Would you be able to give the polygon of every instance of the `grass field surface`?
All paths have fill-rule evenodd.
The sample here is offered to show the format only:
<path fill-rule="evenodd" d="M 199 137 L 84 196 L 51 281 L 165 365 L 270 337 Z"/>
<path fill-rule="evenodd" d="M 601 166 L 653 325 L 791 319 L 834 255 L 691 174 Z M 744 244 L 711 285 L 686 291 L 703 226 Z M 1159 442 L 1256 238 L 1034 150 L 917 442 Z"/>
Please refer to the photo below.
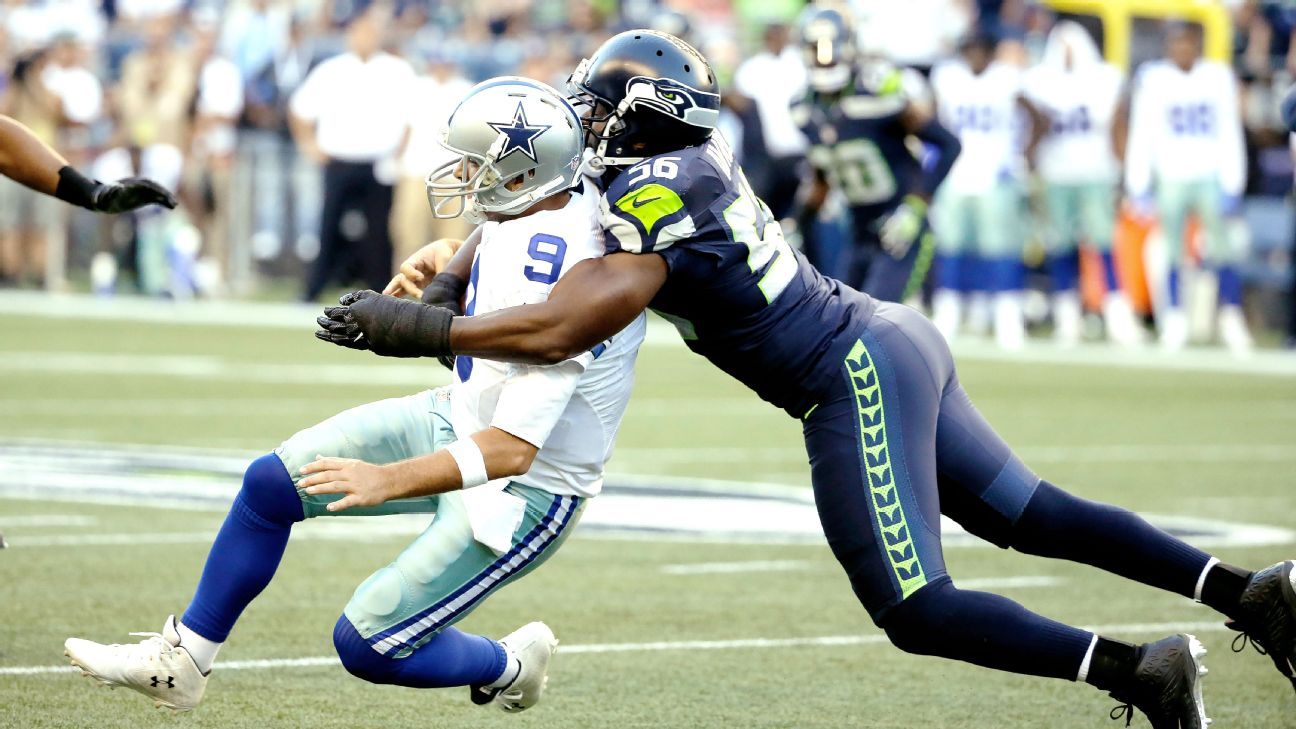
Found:
<path fill-rule="evenodd" d="M 433 362 L 385 361 L 318 343 L 311 337 L 313 310 L 282 307 L 208 309 L 183 317 L 158 304 L 108 311 L 86 298 L 41 309 L 21 298 L 0 348 L 0 525 L 13 547 L 0 553 L 0 726 L 7 727 L 1057 727 L 1105 727 L 1112 701 L 1087 686 L 1011 675 L 900 653 L 871 625 L 821 539 L 725 539 L 723 535 L 638 533 L 586 524 L 543 569 L 495 595 L 460 625 L 496 637 L 531 619 L 545 619 L 562 639 L 543 704 L 519 717 L 471 706 L 464 690 L 419 691 L 366 684 L 347 675 L 332 658 L 331 626 L 356 585 L 400 551 L 411 527 L 305 525 L 291 543 L 275 582 L 248 610 L 219 658 L 203 707 L 188 716 L 164 715 L 131 691 L 105 691 L 63 667 L 62 642 L 68 636 L 127 643 L 130 631 L 157 631 L 167 614 L 184 610 L 222 514 L 218 499 L 238 485 L 229 465 L 272 448 L 292 432 L 354 405 L 443 383 L 447 374 Z M 1211 353 L 1124 356 L 1096 348 L 1064 353 L 1038 346 L 1014 360 L 973 347 L 961 348 L 960 377 L 978 406 L 1042 476 L 1081 495 L 1218 529 L 1190 530 L 1224 560 L 1258 568 L 1296 553 L 1290 537 L 1296 511 L 1296 367 L 1278 354 L 1238 364 Z M 656 327 L 640 358 L 635 394 L 612 462 L 610 483 L 730 483 L 729 489 L 806 489 L 809 477 L 797 423 L 756 399 Z M 1216 727 L 1296 727 L 1296 695 L 1262 655 L 1230 652 L 1232 636 L 1206 607 L 1076 565 L 1033 558 L 961 541 L 946 553 L 957 583 L 1003 593 L 1046 615 L 1139 641 L 1182 630 L 1198 633 L 1210 651 L 1204 692 Z M 180 453 L 168 466 L 124 472 L 113 453 Z M 221 323 L 234 311 L 264 311 L 256 327 Z M 216 496 L 186 501 L 186 490 L 213 484 Z M 132 491 L 135 481 L 158 485 L 161 491 Z M 24 456 L 37 447 L 48 464 Z"/>

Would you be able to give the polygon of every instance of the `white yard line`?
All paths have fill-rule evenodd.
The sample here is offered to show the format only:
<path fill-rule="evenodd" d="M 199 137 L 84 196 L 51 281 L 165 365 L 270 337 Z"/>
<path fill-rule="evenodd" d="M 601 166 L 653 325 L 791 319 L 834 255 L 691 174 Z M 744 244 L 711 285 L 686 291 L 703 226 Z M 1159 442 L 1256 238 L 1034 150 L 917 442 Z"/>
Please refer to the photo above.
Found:
<path fill-rule="evenodd" d="M 0 527 L 77 527 L 92 526 L 98 523 L 98 518 L 92 515 L 76 514 L 30 514 L 26 515 L 10 515 L 0 516 Z"/>
<path fill-rule="evenodd" d="M 721 562 L 673 564 L 661 566 L 661 573 L 675 575 L 728 574 L 759 572 L 792 571 L 803 570 L 811 567 L 814 563 L 804 560 L 754 560 L 753 561 Z"/>
<path fill-rule="evenodd" d="M 676 651 L 700 651 L 746 649 L 766 649 L 812 647 L 837 647 L 888 644 L 887 636 L 880 634 L 792 638 L 765 638 L 626 643 L 565 644 L 559 647 L 559 655 Z M 1181 622 L 1120 624 L 1088 626 L 1086 630 L 1106 635 L 1223 632 L 1227 630 L 1222 623 L 1218 622 Z M 220 671 L 336 666 L 340 663 L 334 655 L 296 658 L 262 659 L 218 662 L 216 668 Z M 69 665 L 44 665 L 40 666 L 0 666 L 0 675 L 37 675 L 74 672 L 78 670 Z"/>
<path fill-rule="evenodd" d="M 173 302 L 129 297 L 105 298 L 78 294 L 52 295 L 41 292 L 0 291 L 0 307 L 11 316 L 80 320 L 148 322 L 192 326 L 228 326 L 288 329 L 308 335 L 323 304 L 216 301 Z M 1074 348 L 1058 348 L 1046 341 L 1032 341 L 1021 351 L 1005 352 L 986 341 L 964 339 L 956 340 L 952 346 L 956 358 L 967 360 L 1202 372 L 1296 377 L 1296 356 L 1284 351 L 1260 350 L 1239 358 L 1220 348 L 1192 348 L 1180 353 L 1165 353 L 1153 346 L 1128 351 L 1102 343 L 1090 343 Z M 647 346 L 684 347 L 671 325 L 653 316 L 649 321 Z"/>

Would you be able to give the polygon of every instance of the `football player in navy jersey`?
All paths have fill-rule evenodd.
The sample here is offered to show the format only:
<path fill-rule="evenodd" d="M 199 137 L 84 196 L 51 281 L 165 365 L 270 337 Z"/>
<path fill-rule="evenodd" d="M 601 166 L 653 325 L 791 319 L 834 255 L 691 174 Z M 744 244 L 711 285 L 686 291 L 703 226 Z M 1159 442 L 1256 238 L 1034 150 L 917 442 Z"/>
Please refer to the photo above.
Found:
<path fill-rule="evenodd" d="M 1229 565 L 1153 527 L 1128 511 L 1075 497 L 1035 475 L 982 418 L 960 385 L 947 344 L 929 321 L 908 306 L 881 302 L 821 275 L 789 247 L 719 137 L 711 135 L 720 103 L 715 78 L 701 54 L 672 36 L 636 29 L 613 37 L 574 71 L 568 90 L 586 107 L 587 145 L 607 167 L 600 213 L 608 254 L 573 267 L 544 302 L 473 316 L 454 315 L 475 249 L 470 239 L 444 270 L 427 282 L 422 303 L 371 292 L 352 294 L 321 318 L 320 339 L 386 356 L 443 356 L 449 353 L 516 362 L 553 363 L 596 347 L 649 306 L 675 324 L 688 346 L 803 423 L 816 501 L 827 540 L 862 604 L 898 648 L 1007 671 L 1090 683 L 1147 715 L 1158 729 L 1202 728 L 1206 723 L 1200 681 L 1201 643 L 1183 634 L 1136 646 L 1038 616 L 1003 596 L 956 588 L 943 563 L 938 520 L 943 512 L 983 539 L 1030 554 L 1076 561 L 1201 601 L 1222 613 L 1264 649 L 1289 679 L 1296 660 L 1296 592 L 1291 561 L 1254 572 Z"/>
<path fill-rule="evenodd" d="M 801 39 L 811 87 L 803 101 L 793 107 L 793 116 L 811 144 L 809 159 L 815 171 L 807 192 L 802 220 L 818 211 L 831 187 L 840 191 L 849 205 L 854 244 L 847 282 L 881 301 L 903 301 L 918 292 L 930 266 L 935 247 L 927 219 L 928 204 L 960 153 L 960 142 L 920 105 L 912 102 L 903 88 L 902 71 L 882 61 L 861 62 L 855 49 L 855 28 L 849 11 L 832 6 L 810 7 L 801 24 Z M 912 137 L 935 151 L 925 166 L 909 145 Z"/>

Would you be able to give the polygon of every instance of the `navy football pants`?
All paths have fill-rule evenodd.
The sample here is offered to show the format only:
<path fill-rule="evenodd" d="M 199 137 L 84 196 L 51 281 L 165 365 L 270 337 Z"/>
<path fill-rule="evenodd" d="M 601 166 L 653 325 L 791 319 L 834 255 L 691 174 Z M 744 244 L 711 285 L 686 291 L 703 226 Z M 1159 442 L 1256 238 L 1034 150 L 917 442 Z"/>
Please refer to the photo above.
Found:
<path fill-rule="evenodd" d="M 949 348 L 936 328 L 921 314 L 905 306 L 882 303 L 844 361 L 837 391 L 808 413 L 803 424 L 817 507 L 830 547 L 849 576 L 854 591 L 877 624 L 887 627 L 887 613 L 923 588 L 934 597 L 950 587 L 938 534 L 942 512 L 973 534 L 999 546 L 1041 556 L 1077 561 L 1188 597 L 1210 557 L 1125 510 L 1080 499 L 1042 481 L 1012 451 L 974 407 L 958 381 Z"/>

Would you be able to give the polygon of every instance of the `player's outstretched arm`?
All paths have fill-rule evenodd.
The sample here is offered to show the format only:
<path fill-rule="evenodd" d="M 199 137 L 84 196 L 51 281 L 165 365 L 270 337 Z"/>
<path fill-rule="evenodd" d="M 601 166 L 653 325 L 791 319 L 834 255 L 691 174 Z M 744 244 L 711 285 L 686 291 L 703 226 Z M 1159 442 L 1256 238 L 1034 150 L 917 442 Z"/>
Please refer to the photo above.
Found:
<path fill-rule="evenodd" d="M 655 254 L 618 253 L 581 262 L 561 277 L 545 302 L 504 309 L 479 316 L 461 317 L 446 308 L 366 291 L 344 294 L 338 306 L 328 307 L 318 321 L 317 338 L 337 345 L 395 357 L 442 357 L 451 353 L 496 360 L 532 364 L 555 364 L 583 353 L 621 331 L 643 311 L 666 280 L 668 269 L 664 258 Z"/>
<path fill-rule="evenodd" d="M 169 208 L 176 207 L 176 200 L 172 194 L 153 181 L 140 178 L 129 178 L 109 185 L 86 178 L 68 164 L 67 160 L 43 142 L 22 124 L 6 116 L 0 116 L 0 173 L 34 190 L 97 212 L 114 213 L 126 212 L 149 204 L 159 204 Z"/>
<path fill-rule="evenodd" d="M 615 253 L 579 263 L 560 279 L 545 302 L 504 309 L 478 316 L 454 318 L 450 328 L 450 347 L 454 353 L 494 360 L 532 364 L 555 364 L 585 352 L 621 331 L 643 312 L 667 279 L 668 269 L 665 259 L 657 254 Z"/>
<path fill-rule="evenodd" d="M 319 456 L 300 470 L 304 477 L 298 484 L 309 494 L 345 494 L 342 498 L 327 505 L 328 510 L 334 512 L 358 506 L 375 506 L 392 500 L 432 495 L 480 485 L 485 481 L 522 475 L 528 471 L 538 451 L 536 446 L 503 430 L 490 427 L 434 453 L 388 464 L 378 465 L 358 460 Z"/>
<path fill-rule="evenodd" d="M 425 290 L 440 276 L 443 281 L 450 280 L 466 282 L 470 275 L 472 261 L 481 236 L 480 225 L 463 241 L 452 239 L 440 239 L 425 245 L 400 264 L 398 272 L 384 289 L 382 293 L 395 296 L 421 299 L 428 303 L 438 303 L 438 300 L 429 300 Z"/>

